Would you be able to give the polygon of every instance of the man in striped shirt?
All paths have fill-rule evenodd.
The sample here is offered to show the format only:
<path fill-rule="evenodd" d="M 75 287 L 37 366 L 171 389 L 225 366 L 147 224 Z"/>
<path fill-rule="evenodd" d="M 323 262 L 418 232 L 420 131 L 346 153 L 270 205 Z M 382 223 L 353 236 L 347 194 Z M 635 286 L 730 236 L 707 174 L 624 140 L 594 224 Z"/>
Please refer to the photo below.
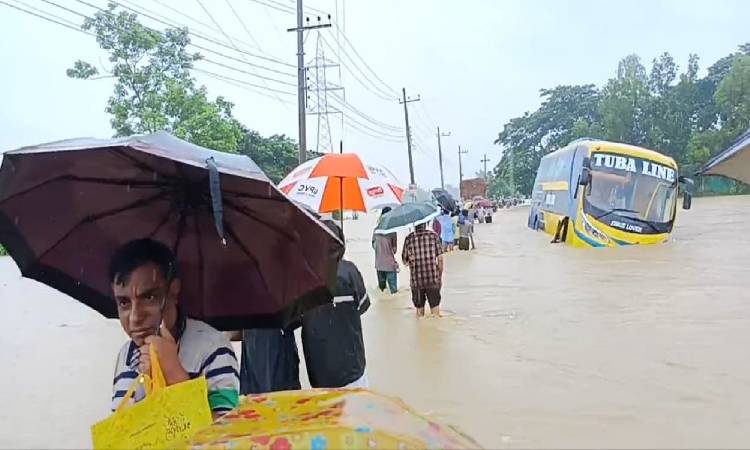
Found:
<path fill-rule="evenodd" d="M 127 391 L 136 380 L 139 373 L 150 373 L 149 346 L 155 346 L 167 385 L 173 385 L 201 375 L 205 376 L 208 382 L 208 402 L 215 418 L 237 406 L 239 401 L 239 384 L 238 363 L 230 342 L 225 335 L 203 322 L 185 317 L 181 312 L 178 303 L 181 285 L 176 273 L 174 255 L 165 245 L 150 239 L 131 241 L 118 249 L 110 264 L 109 274 L 121 324 L 130 339 L 122 348 L 118 354 L 113 385 L 112 411 L 118 406 Z M 134 396 L 135 403 L 144 398 L 143 388 L 139 387 Z"/>

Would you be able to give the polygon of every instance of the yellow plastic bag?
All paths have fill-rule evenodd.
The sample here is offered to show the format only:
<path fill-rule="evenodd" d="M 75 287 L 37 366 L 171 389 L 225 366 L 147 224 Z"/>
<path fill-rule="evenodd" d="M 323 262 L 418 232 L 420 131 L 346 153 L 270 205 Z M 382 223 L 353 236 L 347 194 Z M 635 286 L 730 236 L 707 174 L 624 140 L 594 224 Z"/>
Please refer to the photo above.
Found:
<path fill-rule="evenodd" d="M 207 382 L 204 376 L 167 387 L 154 347 L 150 345 L 150 358 L 152 365 L 151 377 L 142 374 L 132 385 L 113 414 L 108 418 L 91 426 L 93 449 L 147 449 L 166 448 L 167 444 L 175 440 L 189 439 L 196 431 L 212 423 L 212 417 L 207 396 Z M 145 398 L 132 406 L 126 407 L 140 383 L 143 383 L 146 394 Z"/>

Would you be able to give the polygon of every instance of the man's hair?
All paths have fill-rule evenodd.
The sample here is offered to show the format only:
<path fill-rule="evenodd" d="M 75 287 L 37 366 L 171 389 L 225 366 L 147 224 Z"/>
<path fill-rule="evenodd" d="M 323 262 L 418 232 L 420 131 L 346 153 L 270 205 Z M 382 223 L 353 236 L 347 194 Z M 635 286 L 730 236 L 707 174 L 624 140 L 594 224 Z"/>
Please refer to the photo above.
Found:
<path fill-rule="evenodd" d="M 426 223 L 420 223 L 415 226 L 415 230 L 420 231 L 426 229 Z"/>
<path fill-rule="evenodd" d="M 392 211 L 392 208 L 390 206 L 386 206 L 382 209 L 381 214 L 382 215 L 384 215 Z"/>
<path fill-rule="evenodd" d="M 109 278 L 111 282 L 119 284 L 125 283 L 130 275 L 139 267 L 145 264 L 151 263 L 157 266 L 161 272 L 166 281 L 170 281 L 176 277 L 175 259 L 173 253 L 166 245 L 151 239 L 137 239 L 129 242 L 123 245 L 116 250 L 111 260 L 109 268 Z"/>

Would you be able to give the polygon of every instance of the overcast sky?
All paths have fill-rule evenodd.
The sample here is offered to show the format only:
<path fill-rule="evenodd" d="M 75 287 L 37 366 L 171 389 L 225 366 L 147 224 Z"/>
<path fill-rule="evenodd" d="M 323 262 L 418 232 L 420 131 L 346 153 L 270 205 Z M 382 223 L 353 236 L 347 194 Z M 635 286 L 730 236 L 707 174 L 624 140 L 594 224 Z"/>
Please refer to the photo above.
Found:
<path fill-rule="evenodd" d="M 646 62 L 668 50 L 683 68 L 690 52 L 700 55 L 702 70 L 750 38 L 747 28 L 750 1 L 663 1 L 461 0 L 338 0 L 340 25 L 357 52 L 388 87 L 382 86 L 346 46 L 357 67 L 343 54 L 343 63 L 356 74 L 360 67 L 381 89 L 363 88 L 345 67 L 342 80 L 348 104 L 378 122 L 347 114 L 342 135 L 339 116 L 330 116 L 334 146 L 343 137 L 345 151 L 357 152 L 369 160 L 390 166 L 405 184 L 409 179 L 406 143 L 387 142 L 354 129 L 353 119 L 381 134 L 403 134 L 403 108 L 396 99 L 382 99 L 370 92 L 407 90 L 409 96 L 421 95 L 421 102 L 408 104 L 415 136 L 415 170 L 417 183 L 426 187 L 440 185 L 435 126 L 453 134 L 443 140 L 446 184 L 458 184 L 458 144 L 470 151 L 464 158 L 464 177 L 472 177 L 481 167 L 480 161 L 486 152 L 492 167 L 500 158 L 500 149 L 491 143 L 507 120 L 539 106 L 538 90 L 561 84 L 605 83 L 615 72 L 618 59 L 635 52 Z M 67 79 L 64 71 L 78 58 L 97 64 L 106 64 L 106 57 L 92 37 L 44 21 L 0 4 L 0 150 L 77 136 L 107 137 L 112 134 L 104 107 L 112 89 L 112 80 L 84 81 Z M 294 6 L 294 0 L 201 0 L 217 22 L 241 49 L 295 65 L 296 37 L 285 30 L 295 24 L 295 15 L 279 10 Z M 277 93 L 270 97 L 196 72 L 199 82 L 206 85 L 212 96 L 221 95 L 236 103 L 235 116 L 244 124 L 265 134 L 282 133 L 297 138 L 296 96 Z M 250 73 L 240 72 L 201 61 L 196 67 L 265 88 L 294 92 L 294 86 L 255 78 L 252 72 L 295 84 L 294 67 L 268 62 L 193 37 L 195 43 L 247 61 L 265 65 L 290 75 L 268 72 L 201 51 L 206 57 Z M 129 5 L 161 15 L 215 40 L 226 41 L 196 0 L 129 0 Z M 80 24 L 81 18 L 39 0 L 2 0 L 29 9 L 20 2 Z M 336 15 L 336 0 L 309 0 L 305 5 Z M 75 0 L 53 0 L 58 4 L 92 16 L 95 10 Z M 308 148 L 316 148 L 318 124 L 314 115 L 308 118 Z M 307 61 L 316 55 L 317 32 L 311 32 L 306 41 Z M 339 84 L 338 68 L 326 69 L 328 84 Z M 324 30 L 321 37 L 336 46 L 336 30 Z M 145 18 L 144 23 L 161 29 L 165 26 Z M 104 8 L 105 0 L 88 0 Z M 232 13 L 230 5 L 237 11 L 245 26 Z M 338 59 L 330 50 L 325 57 Z M 159 3 L 174 7 L 181 15 Z"/>

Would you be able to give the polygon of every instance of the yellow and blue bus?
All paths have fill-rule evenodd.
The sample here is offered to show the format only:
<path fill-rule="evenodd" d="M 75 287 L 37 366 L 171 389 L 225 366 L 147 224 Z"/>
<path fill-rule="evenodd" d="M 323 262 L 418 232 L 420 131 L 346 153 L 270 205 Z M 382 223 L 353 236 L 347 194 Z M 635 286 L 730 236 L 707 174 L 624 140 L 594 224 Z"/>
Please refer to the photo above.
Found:
<path fill-rule="evenodd" d="M 677 210 L 678 183 L 685 183 L 689 188 L 693 181 L 678 175 L 677 163 L 671 158 L 654 151 L 630 145 L 584 138 L 572 142 L 565 147 L 542 157 L 533 189 L 528 226 L 535 230 L 541 230 L 555 237 L 552 242 L 564 242 L 577 247 L 613 247 L 637 244 L 653 244 L 667 241 L 672 230 Z M 691 205 L 691 189 L 686 189 L 683 198 L 683 209 L 689 209 Z"/>

